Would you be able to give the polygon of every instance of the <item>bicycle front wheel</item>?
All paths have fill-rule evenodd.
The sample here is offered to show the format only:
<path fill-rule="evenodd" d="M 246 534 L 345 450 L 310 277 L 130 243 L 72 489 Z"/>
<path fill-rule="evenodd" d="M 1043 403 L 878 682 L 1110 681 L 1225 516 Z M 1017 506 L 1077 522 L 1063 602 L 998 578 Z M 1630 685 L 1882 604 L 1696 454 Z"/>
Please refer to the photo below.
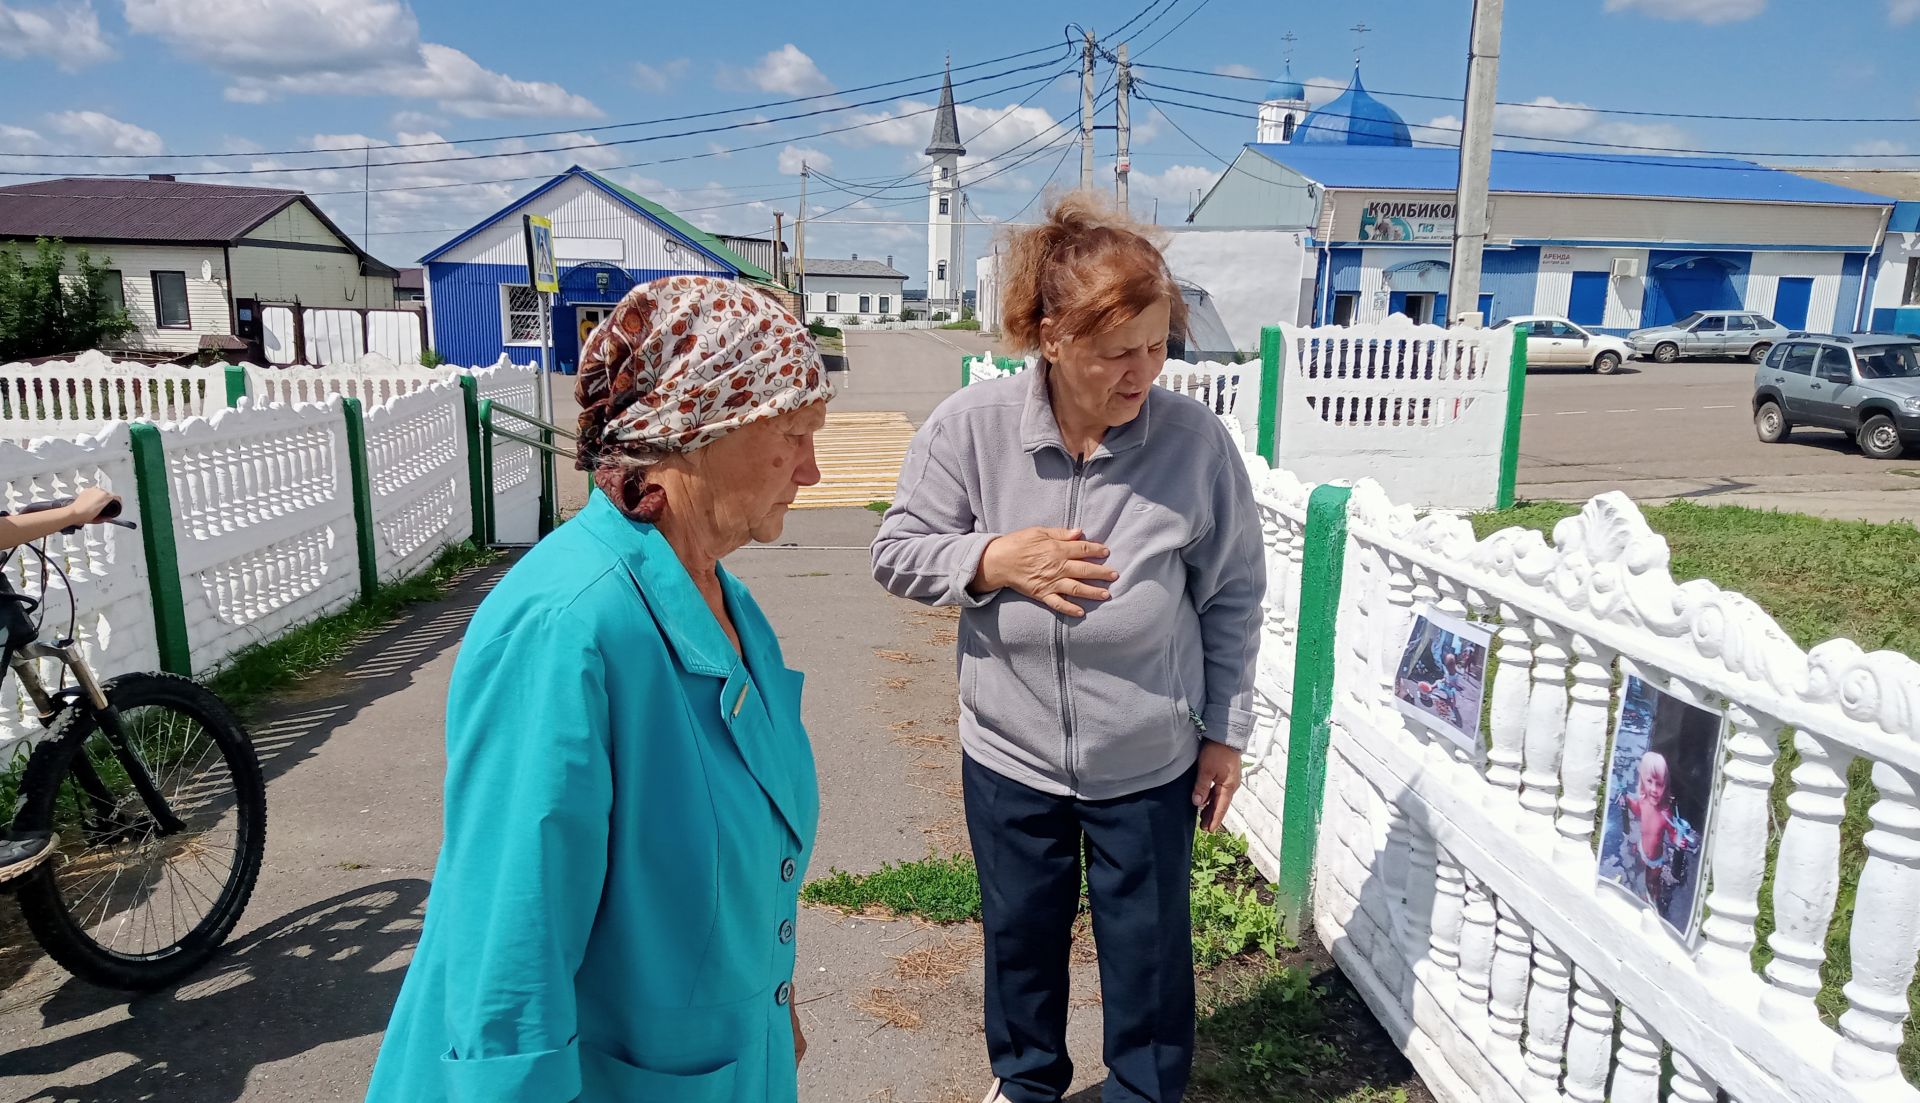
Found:
<path fill-rule="evenodd" d="M 70 708 L 31 759 L 21 787 L 26 799 L 15 818 L 15 829 L 57 831 L 59 854 L 23 880 L 18 893 L 22 912 L 35 936 L 53 959 L 79 978 L 115 989 L 148 990 L 166 985 L 203 965 L 231 933 L 253 891 L 263 856 L 266 820 L 265 789 L 256 754 L 238 720 L 218 697 L 190 679 L 142 672 L 109 680 L 104 691 L 120 717 L 118 740 L 89 709 Z"/>

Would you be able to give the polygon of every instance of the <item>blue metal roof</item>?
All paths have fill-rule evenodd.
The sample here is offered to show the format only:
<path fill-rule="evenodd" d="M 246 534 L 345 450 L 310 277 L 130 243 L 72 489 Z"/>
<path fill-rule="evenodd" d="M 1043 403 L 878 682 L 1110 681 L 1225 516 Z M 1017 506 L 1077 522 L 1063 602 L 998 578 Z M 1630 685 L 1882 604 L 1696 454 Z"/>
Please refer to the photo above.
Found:
<path fill-rule="evenodd" d="M 1291 100 L 1306 100 L 1306 94 L 1303 84 L 1294 78 L 1289 62 L 1284 68 L 1279 78 L 1268 87 L 1264 97 L 1266 101 Z"/>
<path fill-rule="evenodd" d="M 1357 66 L 1348 88 L 1337 98 L 1306 116 L 1294 134 L 1293 144 L 1340 146 L 1411 147 L 1413 143 L 1409 129 L 1399 114 L 1365 90 Z"/>
<path fill-rule="evenodd" d="M 1613 153 L 1561 153 L 1556 151 L 1493 150 L 1491 184 L 1492 192 L 1857 205 L 1891 205 L 1893 200 L 1748 162 L 1725 158 L 1648 156 Z M 1253 143 L 1246 148 L 1329 188 L 1453 192 L 1457 187 L 1459 151 L 1455 148 L 1422 146 L 1409 148 Z"/>

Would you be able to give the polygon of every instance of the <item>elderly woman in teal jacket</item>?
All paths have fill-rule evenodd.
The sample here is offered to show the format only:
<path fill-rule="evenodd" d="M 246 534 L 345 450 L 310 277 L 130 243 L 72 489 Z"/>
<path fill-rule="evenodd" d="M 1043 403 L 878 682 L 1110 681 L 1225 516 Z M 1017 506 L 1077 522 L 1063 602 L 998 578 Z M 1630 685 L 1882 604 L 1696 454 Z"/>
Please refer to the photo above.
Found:
<path fill-rule="evenodd" d="M 800 716 L 801 675 L 785 667 L 775 635 L 749 593 L 718 561 L 750 540 L 776 539 L 796 491 L 819 480 L 812 443 L 831 390 L 810 336 L 790 313 L 752 288 L 706 277 L 669 277 L 634 289 L 589 339 L 580 361 L 580 461 L 599 489 L 583 512 L 528 552 L 481 604 L 464 639 L 448 695 L 444 840 L 421 941 L 395 1008 L 367 1096 L 378 1103 L 794 1101 L 804 1044 L 794 1005 L 796 906 L 819 813 L 814 766 Z"/>

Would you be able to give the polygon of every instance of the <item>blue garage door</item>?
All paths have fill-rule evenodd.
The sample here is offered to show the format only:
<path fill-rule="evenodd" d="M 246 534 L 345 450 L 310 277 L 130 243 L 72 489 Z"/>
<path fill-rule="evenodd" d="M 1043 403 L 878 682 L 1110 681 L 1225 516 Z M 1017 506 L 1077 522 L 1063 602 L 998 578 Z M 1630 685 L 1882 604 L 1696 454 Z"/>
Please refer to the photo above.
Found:
<path fill-rule="evenodd" d="M 1582 326 L 1597 327 L 1604 323 L 1609 275 L 1605 272 L 1574 272 L 1572 276 L 1568 313 L 1569 320 Z"/>
<path fill-rule="evenodd" d="M 1812 277 L 1783 277 L 1779 279 L 1775 305 L 1772 315 L 1777 322 L 1791 330 L 1804 330 L 1807 323 L 1813 281 Z"/>

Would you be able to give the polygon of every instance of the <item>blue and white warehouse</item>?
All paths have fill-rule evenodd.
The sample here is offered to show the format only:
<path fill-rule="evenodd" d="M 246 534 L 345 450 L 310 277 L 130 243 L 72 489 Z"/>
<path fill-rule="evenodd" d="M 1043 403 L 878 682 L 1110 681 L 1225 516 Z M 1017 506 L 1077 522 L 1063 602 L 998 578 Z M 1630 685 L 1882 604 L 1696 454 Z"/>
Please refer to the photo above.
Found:
<path fill-rule="evenodd" d="M 1515 315 L 1560 315 L 1586 326 L 1617 333 L 1672 321 L 1700 309 L 1742 309 L 1766 314 L 1792 329 L 1849 331 L 1868 328 L 1872 318 L 1865 277 L 1886 233 L 1893 199 L 1739 160 L 1573 153 L 1531 149 L 1495 150 L 1491 171 L 1490 240 L 1477 304 L 1446 302 L 1459 154 L 1454 148 L 1412 145 L 1397 116 L 1360 88 L 1357 76 L 1347 95 L 1307 117 L 1284 141 L 1249 143 L 1189 218 L 1196 227 L 1305 229 L 1315 294 L 1301 304 L 1299 322 L 1365 323 L 1397 313 L 1422 322 L 1440 322 L 1476 308 L 1488 322 Z"/>
<path fill-rule="evenodd" d="M 437 354 L 457 364 L 488 364 L 504 353 L 515 363 L 532 364 L 539 360 L 539 300 L 528 284 L 522 215 L 533 214 L 551 219 L 560 286 L 550 319 L 557 369 L 572 370 L 582 341 L 632 286 L 668 275 L 703 274 L 738 279 L 763 287 L 786 302 L 790 297 L 771 275 L 662 206 L 589 171 L 574 166 L 424 257 L 430 341 Z"/>

